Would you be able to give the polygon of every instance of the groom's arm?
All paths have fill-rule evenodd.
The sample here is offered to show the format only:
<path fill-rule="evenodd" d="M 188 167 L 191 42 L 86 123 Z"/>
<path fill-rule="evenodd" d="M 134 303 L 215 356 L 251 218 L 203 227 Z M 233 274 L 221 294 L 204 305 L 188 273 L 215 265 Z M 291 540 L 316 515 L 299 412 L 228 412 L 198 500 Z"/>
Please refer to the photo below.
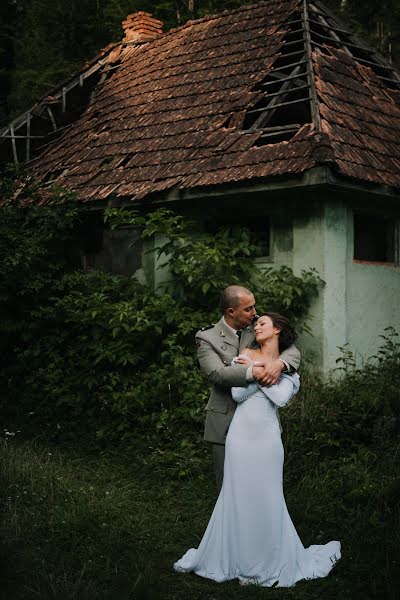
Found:
<path fill-rule="evenodd" d="M 196 337 L 197 351 L 197 355 L 201 370 L 212 383 L 226 387 L 239 386 L 246 386 L 247 383 L 246 376 L 248 365 L 238 364 L 231 365 L 227 355 L 226 363 L 223 358 L 216 350 L 212 343 L 199 337 Z"/>
<path fill-rule="evenodd" d="M 278 359 L 269 361 L 262 362 L 262 360 L 256 362 L 252 369 L 252 374 L 255 380 L 262 386 L 269 386 L 277 383 L 280 377 L 282 372 L 292 372 L 293 370 L 297 370 L 300 364 L 300 353 L 296 346 L 292 345 L 289 348 L 282 352 Z"/>
<path fill-rule="evenodd" d="M 298 370 L 300 364 L 301 356 L 300 352 L 295 345 L 291 345 L 291 346 L 282 352 L 280 356 L 280 360 L 288 365 L 294 370 Z"/>

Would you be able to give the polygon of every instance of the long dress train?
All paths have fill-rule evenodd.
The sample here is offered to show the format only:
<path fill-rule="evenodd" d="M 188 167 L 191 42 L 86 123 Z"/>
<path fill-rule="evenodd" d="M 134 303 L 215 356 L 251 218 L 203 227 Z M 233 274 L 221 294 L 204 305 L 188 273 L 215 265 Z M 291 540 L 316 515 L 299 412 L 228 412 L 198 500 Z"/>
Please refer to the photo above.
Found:
<path fill-rule="evenodd" d="M 232 388 L 232 397 L 239 403 L 227 434 L 223 485 L 213 512 L 199 547 L 190 549 L 173 565 L 176 571 L 193 572 L 200 576 L 221 582 L 238 578 L 241 583 L 253 583 L 263 586 L 288 587 L 303 579 L 311 579 L 326 576 L 340 557 L 340 542 L 332 541 L 324 545 L 314 545 L 304 548 L 289 515 L 283 493 L 283 466 L 284 454 L 276 407 L 285 405 L 299 389 L 299 379 L 296 375 L 282 375 L 279 384 L 266 388 L 260 388 L 254 382 L 245 388 Z"/>

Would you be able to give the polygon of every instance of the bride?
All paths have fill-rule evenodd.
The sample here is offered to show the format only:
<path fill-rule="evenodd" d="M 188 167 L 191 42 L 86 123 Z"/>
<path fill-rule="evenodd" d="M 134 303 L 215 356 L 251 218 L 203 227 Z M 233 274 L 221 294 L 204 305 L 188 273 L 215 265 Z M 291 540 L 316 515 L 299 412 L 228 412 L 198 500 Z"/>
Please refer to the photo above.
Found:
<path fill-rule="evenodd" d="M 190 572 L 220 582 L 237 578 L 242 585 L 257 584 L 261 586 L 288 587 L 303 579 L 312 579 L 326 576 L 340 557 L 340 541 L 331 541 L 324 545 L 314 545 L 304 548 L 288 513 L 283 493 L 283 461 L 284 457 L 278 413 L 278 408 L 287 404 L 299 390 L 299 377 L 297 373 L 290 375 L 283 373 L 279 382 L 271 387 L 260 387 L 255 381 L 242 388 L 232 388 L 232 397 L 238 404 L 227 435 L 223 485 L 213 512 L 199 547 L 190 549 L 174 565 L 175 571 Z M 249 365 L 260 359 L 275 359 L 286 348 L 294 342 L 296 335 L 286 318 L 272 312 L 261 315 L 254 328 L 259 349 L 242 351 Z"/>

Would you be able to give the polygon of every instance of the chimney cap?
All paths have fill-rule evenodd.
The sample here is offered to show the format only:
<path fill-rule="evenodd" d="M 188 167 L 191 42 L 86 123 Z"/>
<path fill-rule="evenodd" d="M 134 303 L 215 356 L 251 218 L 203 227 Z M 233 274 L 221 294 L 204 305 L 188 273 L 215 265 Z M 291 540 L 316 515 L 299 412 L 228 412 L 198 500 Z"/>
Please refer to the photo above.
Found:
<path fill-rule="evenodd" d="M 145 43 L 154 39 L 163 33 L 163 22 L 153 18 L 151 14 L 144 11 L 138 11 L 138 12 L 128 15 L 124 21 L 122 21 L 122 26 L 124 30 L 125 36 L 122 41 L 124 43 Z"/>

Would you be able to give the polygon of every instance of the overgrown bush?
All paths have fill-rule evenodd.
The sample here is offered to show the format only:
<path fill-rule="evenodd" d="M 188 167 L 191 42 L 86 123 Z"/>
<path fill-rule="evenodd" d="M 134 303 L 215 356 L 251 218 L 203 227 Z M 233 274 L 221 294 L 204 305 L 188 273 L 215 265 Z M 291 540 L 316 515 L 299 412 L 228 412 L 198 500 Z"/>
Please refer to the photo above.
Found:
<path fill-rule="evenodd" d="M 303 376 L 303 384 L 295 403 L 287 412 L 283 411 L 284 418 L 288 418 L 288 426 L 291 432 L 290 443 L 295 446 L 301 437 L 301 444 L 304 451 L 324 455 L 333 456 L 344 451 L 349 454 L 357 452 L 360 447 L 367 448 L 378 444 L 384 445 L 393 441 L 400 432 L 400 342 L 398 334 L 393 327 L 388 327 L 381 337 L 381 344 L 376 354 L 362 364 L 357 364 L 354 354 L 350 351 L 348 346 L 341 348 L 341 355 L 337 361 L 338 366 L 329 379 L 324 381 L 314 375 Z"/>
<path fill-rule="evenodd" d="M 255 290 L 258 309 L 282 310 L 298 325 L 304 324 L 311 300 L 317 293 L 321 281 L 314 271 L 306 271 L 299 278 L 288 268 L 261 270 L 254 265 L 257 248 L 246 229 L 224 228 L 215 235 L 197 234 L 192 223 L 166 209 L 159 209 L 145 216 L 123 209 L 108 210 L 106 214 L 107 226 L 116 227 L 130 223 L 141 226 L 143 238 L 149 238 L 160 234 L 168 241 L 154 250 L 167 261 L 170 269 L 169 281 L 155 291 L 132 278 L 101 272 L 86 272 L 80 269 L 77 238 L 80 216 L 75 204 L 58 192 L 55 202 L 47 206 L 24 206 L 24 200 L 9 202 L 1 208 L 0 249 L 5 258 L 0 265 L 0 307 L 2 315 L 2 352 L 6 359 L 0 370 L 2 397 L 1 411 L 8 421 L 21 422 L 56 438 L 74 439 L 81 435 L 88 440 L 96 438 L 103 443 L 126 439 L 140 431 L 156 432 L 164 441 L 173 440 L 177 434 L 196 436 L 201 431 L 208 388 L 198 369 L 195 355 L 194 334 L 198 328 L 220 318 L 217 307 L 220 290 L 230 283 L 241 283 Z"/>

